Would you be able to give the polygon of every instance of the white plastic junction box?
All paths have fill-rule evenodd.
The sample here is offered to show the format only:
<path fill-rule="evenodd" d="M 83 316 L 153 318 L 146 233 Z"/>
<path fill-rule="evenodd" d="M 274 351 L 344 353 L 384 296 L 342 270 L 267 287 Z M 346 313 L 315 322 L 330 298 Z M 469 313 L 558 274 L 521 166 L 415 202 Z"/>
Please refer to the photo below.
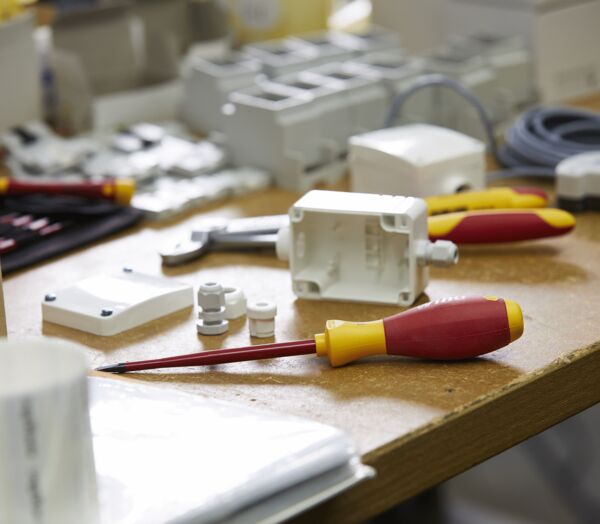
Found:
<path fill-rule="evenodd" d="M 430 242 L 428 238 L 427 207 L 422 199 L 407 197 L 313 190 L 302 197 L 289 209 L 290 225 L 285 243 L 278 241 L 278 247 L 287 246 L 294 293 L 301 298 L 324 300 L 337 300 L 410 306 L 424 290 L 428 282 L 428 263 L 442 267 L 454 264 L 458 261 L 457 245 L 447 241 Z"/>
<path fill-rule="evenodd" d="M 485 145 L 480 141 L 452 130 L 425 124 L 412 124 L 391 128 L 382 129 L 350 138 L 349 162 L 351 173 L 351 191 L 360 192 L 412 196 L 424 198 L 432 195 L 451 194 L 464 190 L 476 190 L 485 188 Z"/>

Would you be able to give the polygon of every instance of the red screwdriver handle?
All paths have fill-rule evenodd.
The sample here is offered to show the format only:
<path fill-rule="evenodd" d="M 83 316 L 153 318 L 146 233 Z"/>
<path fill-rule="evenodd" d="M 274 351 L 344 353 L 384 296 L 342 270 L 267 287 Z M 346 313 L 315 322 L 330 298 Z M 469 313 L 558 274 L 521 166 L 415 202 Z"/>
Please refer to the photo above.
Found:
<path fill-rule="evenodd" d="M 477 211 L 454 213 L 430 217 L 428 222 L 429 236 L 431 240 L 449 240 L 459 244 L 471 244 L 498 243 L 531 240 L 563 235 L 571 231 L 575 225 L 575 220 L 572 214 L 562 210 L 554 209 L 540 209 L 534 210 L 521 209 L 517 210 L 501 210 Z"/>
<path fill-rule="evenodd" d="M 449 360 L 472 358 L 496 350 L 519 338 L 523 331 L 523 318 L 519 305 L 513 301 L 492 297 L 458 297 L 431 302 L 383 320 L 387 353 L 420 358 Z"/>

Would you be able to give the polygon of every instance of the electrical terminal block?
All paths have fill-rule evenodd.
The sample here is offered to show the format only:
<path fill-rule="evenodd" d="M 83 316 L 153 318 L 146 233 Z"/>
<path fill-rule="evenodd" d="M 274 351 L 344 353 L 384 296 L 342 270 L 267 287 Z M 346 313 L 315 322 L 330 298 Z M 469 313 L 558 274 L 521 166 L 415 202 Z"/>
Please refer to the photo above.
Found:
<path fill-rule="evenodd" d="M 442 74 L 459 82 L 473 92 L 479 99 L 488 112 L 493 123 L 498 121 L 498 116 L 495 112 L 496 88 L 496 80 L 497 76 L 488 59 L 475 49 L 456 48 L 449 46 L 440 50 L 427 58 L 427 68 L 430 73 Z M 433 92 L 433 118 L 432 123 L 464 133 L 479 139 L 485 140 L 484 130 L 477 112 L 465 103 L 457 103 L 456 94 L 444 87 L 434 87 Z"/>
<path fill-rule="evenodd" d="M 352 50 L 357 55 L 397 48 L 399 47 L 401 43 L 397 33 L 378 26 L 372 26 L 367 31 L 357 32 L 349 33 L 351 32 L 332 31 L 330 37 L 334 43 L 342 47 Z"/>
<path fill-rule="evenodd" d="M 396 94 L 412 86 L 415 81 L 422 75 L 426 73 L 426 61 L 420 57 L 408 56 L 403 48 L 396 48 L 383 51 L 373 52 L 354 59 L 346 65 L 349 71 L 357 73 L 366 77 L 376 79 L 386 88 L 388 99 L 388 108 Z M 415 122 L 429 122 L 433 119 L 432 109 L 433 103 L 431 90 L 424 90 L 410 97 L 401 116 L 404 123 Z"/>
<path fill-rule="evenodd" d="M 187 125 L 194 131 L 208 134 L 217 131 L 223 131 L 223 108 L 228 101 L 230 93 L 253 85 L 262 68 L 259 61 L 243 53 L 232 53 L 222 59 L 213 59 L 195 58 L 184 75 L 184 88 L 182 116 Z"/>
<path fill-rule="evenodd" d="M 340 95 L 345 101 L 350 120 L 350 135 L 356 134 L 381 128 L 388 108 L 389 97 L 385 87 L 375 78 L 371 78 L 356 70 L 348 63 L 329 63 L 306 71 L 306 78 L 316 82 L 329 82 L 333 80 L 337 83 Z"/>
<path fill-rule="evenodd" d="M 55 134 L 43 122 L 28 122 L 23 125 L 14 127 L 0 136 L 0 143 L 9 153 L 10 164 L 15 166 L 13 175 L 20 178 L 24 178 L 28 176 L 53 176 L 74 169 L 89 155 L 93 154 L 98 148 L 97 144 L 90 138 L 84 138 L 64 139 Z"/>
<path fill-rule="evenodd" d="M 232 108 L 225 121 L 226 146 L 234 164 L 239 166 L 250 165 L 266 170 L 274 175 L 274 181 L 279 186 L 290 190 L 306 191 L 318 183 L 326 182 L 333 183 L 342 177 L 346 168 L 345 160 L 336 157 L 334 153 L 338 147 L 334 141 L 322 136 L 322 119 L 319 113 L 323 108 L 322 100 L 327 97 L 328 85 L 322 85 L 321 94 L 311 94 L 309 90 L 273 82 L 269 82 L 233 93 L 230 97 Z"/>
<path fill-rule="evenodd" d="M 270 40 L 247 45 L 243 49 L 244 53 L 256 59 L 261 63 L 263 73 L 270 77 L 279 76 L 312 67 L 320 63 L 323 59 L 318 47 L 305 40 L 289 38 L 277 40 Z"/>
<path fill-rule="evenodd" d="M 533 64 L 531 54 L 523 38 L 517 35 L 511 36 L 489 33 L 476 33 L 467 35 L 450 35 L 449 45 L 454 48 L 463 49 L 472 54 L 478 54 L 484 57 L 495 72 L 493 88 L 494 92 L 493 111 L 498 121 L 503 121 L 513 116 L 519 111 L 535 101 L 536 95 Z"/>
<path fill-rule="evenodd" d="M 320 63 L 337 62 L 342 62 L 350 59 L 356 56 L 356 51 L 349 47 L 342 45 L 335 32 L 331 31 L 319 31 L 303 34 L 289 38 L 293 40 L 298 40 L 313 46 L 317 49 L 318 55 L 317 61 Z"/>
<path fill-rule="evenodd" d="M 242 195 L 263 190 L 271 185 L 272 178 L 266 171 L 252 168 L 235 168 L 222 170 L 212 174 L 199 176 L 192 178 L 181 178 L 174 176 L 162 176 L 143 184 L 134 195 L 131 202 L 131 206 L 144 212 L 148 219 L 159 221 L 164 220 L 193 209 L 199 209 L 211 203 L 231 197 Z"/>

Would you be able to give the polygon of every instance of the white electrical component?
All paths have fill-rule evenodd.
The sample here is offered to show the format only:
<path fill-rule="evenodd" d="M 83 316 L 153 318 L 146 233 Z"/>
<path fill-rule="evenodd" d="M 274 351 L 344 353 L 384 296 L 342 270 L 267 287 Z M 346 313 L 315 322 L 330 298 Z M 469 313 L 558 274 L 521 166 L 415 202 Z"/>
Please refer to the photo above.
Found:
<path fill-rule="evenodd" d="M 131 206 L 144 212 L 148 219 L 160 221 L 164 220 L 186 211 L 203 207 L 210 203 L 232 197 L 263 190 L 271 185 L 271 176 L 263 170 L 246 167 L 227 169 L 206 175 L 188 178 L 181 178 L 174 176 L 161 176 L 140 186 L 132 198 Z"/>
<path fill-rule="evenodd" d="M 341 166 L 340 160 L 344 157 L 347 150 L 349 137 L 354 134 L 355 125 L 352 118 L 352 112 L 348 105 L 348 101 L 345 95 L 343 83 L 334 78 L 326 77 L 315 77 L 309 70 L 273 78 L 272 83 L 281 84 L 309 93 L 313 99 L 311 105 L 315 108 L 306 115 L 318 119 L 318 136 L 313 137 L 319 139 L 322 157 L 321 163 L 336 163 Z"/>
<path fill-rule="evenodd" d="M 261 65 L 259 61 L 241 53 L 233 53 L 222 59 L 210 59 L 196 58 L 184 74 L 184 93 L 182 109 L 182 116 L 185 122 L 193 131 L 207 133 L 223 130 L 223 118 L 222 108 L 227 102 L 231 92 L 253 85 L 256 77 L 261 71 Z"/>
<path fill-rule="evenodd" d="M 518 36 L 504 36 L 496 34 L 480 33 L 466 35 L 453 35 L 450 39 L 450 46 L 467 49 L 472 53 L 478 53 L 485 57 L 495 72 L 494 87 L 494 113 L 498 120 L 502 121 L 510 117 L 516 112 L 534 101 L 536 96 L 533 74 L 533 65 L 530 52 L 527 47 L 523 38 Z"/>
<path fill-rule="evenodd" d="M 496 74 L 489 62 L 478 50 L 446 47 L 428 58 L 427 67 L 430 72 L 445 75 L 459 82 L 473 92 L 482 103 L 490 115 L 492 121 L 497 121 L 497 116 L 495 112 L 495 86 Z M 450 89 L 443 87 L 434 87 L 431 92 L 434 105 L 432 109 L 433 122 L 441 126 L 450 128 L 480 139 L 485 139 L 484 127 L 478 114 L 474 108 Z"/>
<path fill-rule="evenodd" d="M 318 31 L 299 35 L 295 37 L 289 37 L 293 40 L 298 40 L 313 46 L 317 49 L 318 55 L 317 61 L 320 63 L 337 62 L 342 62 L 350 59 L 356 55 L 356 51 L 346 46 L 340 45 L 339 39 L 336 38 L 336 34 L 331 31 Z"/>
<path fill-rule="evenodd" d="M 336 45 L 352 50 L 356 55 L 396 48 L 400 45 L 398 34 L 378 26 L 371 26 L 368 31 L 356 32 L 348 32 L 334 31 L 330 32 L 330 37 Z"/>
<path fill-rule="evenodd" d="M 485 188 L 485 145 L 480 141 L 449 129 L 423 124 L 413 124 L 379 130 L 351 137 L 349 158 L 352 191 L 359 192 L 414 196 L 424 198 L 432 195 L 451 194 L 466 189 L 473 190 Z"/>
<path fill-rule="evenodd" d="M 560 208 L 575 212 L 589 210 L 600 210 L 600 152 L 591 152 L 572 156 L 560 162 L 556 168 L 556 189 L 558 204 Z"/>
<path fill-rule="evenodd" d="M 225 318 L 228 320 L 238 319 L 246 314 L 246 308 L 247 300 L 243 290 L 237 287 L 224 287 L 225 299 Z"/>
<path fill-rule="evenodd" d="M 258 301 L 256 302 L 252 302 L 247 305 L 247 315 L 249 322 L 249 329 L 251 337 L 264 338 L 274 337 L 275 329 L 275 319 L 277 312 L 277 307 L 275 303 L 268 301 Z"/>
<path fill-rule="evenodd" d="M 287 244 L 294 293 L 300 298 L 378 303 L 410 306 L 424 290 L 428 282 L 428 263 L 443 267 L 457 263 L 458 255 L 456 245 L 448 241 L 429 242 L 426 203 L 419 198 L 315 190 L 306 194 L 289 209 L 290 227 L 279 236 L 288 236 L 287 242 L 280 242 L 279 249 Z"/>
<path fill-rule="evenodd" d="M 315 66 L 321 62 L 322 58 L 318 48 L 307 41 L 298 39 L 287 38 L 279 40 L 271 40 L 247 45 L 243 48 L 243 52 L 253 57 L 261 62 L 263 72 L 270 77 L 283 75 Z"/>
<path fill-rule="evenodd" d="M 567 100 L 593 93 L 600 89 L 600 32 L 597 25 L 600 20 L 600 0 L 514 0 L 502 2 L 495 0 L 446 0 L 444 7 L 446 12 L 441 14 L 449 34 L 472 34 L 475 27 L 478 32 L 509 36 L 520 35 L 532 51 L 534 62 L 535 85 L 544 104 Z"/>
<path fill-rule="evenodd" d="M 98 148 L 94 141 L 88 138 L 64 139 L 55 134 L 42 122 L 34 121 L 15 127 L 1 135 L 0 141 L 9 153 L 14 161 L 30 174 L 37 175 L 54 175 L 74 168 L 89 155 L 95 152 Z"/>
<path fill-rule="evenodd" d="M 282 84 L 268 83 L 232 93 L 230 99 L 232 107 L 225 121 L 226 146 L 235 165 L 242 166 L 249 165 L 264 169 L 272 173 L 277 186 L 293 190 L 304 191 L 321 182 L 335 182 L 343 175 L 346 167 L 345 161 L 334 157 L 332 152 L 336 147 L 332 140 L 327 140 L 321 134 L 321 115 L 322 105 L 316 101 L 319 97 L 306 90 Z M 321 92 L 325 97 L 325 87 Z"/>
<path fill-rule="evenodd" d="M 318 82 L 324 82 L 334 80 L 339 83 L 340 97 L 344 97 L 350 121 L 352 134 L 378 129 L 383 123 L 388 107 L 389 98 L 385 88 L 377 78 L 370 78 L 361 72 L 355 70 L 349 63 L 330 63 L 306 71 L 306 78 Z"/>
<path fill-rule="evenodd" d="M 80 168 L 86 176 L 102 178 L 123 177 L 138 179 L 152 178 L 165 173 L 191 177 L 214 171 L 224 165 L 227 159 L 223 148 L 212 142 L 205 140 L 198 141 L 184 138 L 169 133 L 161 126 L 150 124 L 139 124 L 110 137 L 104 149 L 84 161 Z"/>
<path fill-rule="evenodd" d="M 102 336 L 114 335 L 193 305 L 194 299 L 192 286 L 164 278 L 137 273 L 125 267 L 122 271 L 114 274 L 94 276 L 79 282 L 72 286 L 46 295 L 42 304 L 42 316 L 44 321 L 51 322 Z"/>
<path fill-rule="evenodd" d="M 359 57 L 347 64 L 348 70 L 370 78 L 377 79 L 386 88 L 388 97 L 388 108 L 397 93 L 409 88 L 421 75 L 426 74 L 426 64 L 424 58 L 407 56 L 402 48 L 388 50 L 371 53 Z M 404 107 L 402 117 L 402 122 L 430 122 L 432 118 L 432 90 L 428 89 L 414 94 L 407 101 Z"/>

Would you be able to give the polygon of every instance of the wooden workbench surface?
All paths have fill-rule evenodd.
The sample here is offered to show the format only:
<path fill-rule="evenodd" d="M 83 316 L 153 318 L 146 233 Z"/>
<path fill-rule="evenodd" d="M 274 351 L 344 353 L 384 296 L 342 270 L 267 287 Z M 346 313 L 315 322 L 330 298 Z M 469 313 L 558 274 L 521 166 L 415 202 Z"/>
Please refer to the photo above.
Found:
<path fill-rule="evenodd" d="M 468 362 L 434 363 L 395 358 L 378 358 L 331 370 L 326 361 L 309 356 L 193 369 L 167 370 L 136 374 L 136 378 L 155 384 L 305 417 L 341 427 L 353 437 L 365 460 L 379 471 L 376 479 L 364 483 L 307 514 L 303 520 L 354 521 L 370 516 L 491 456 L 600 400 L 600 213 L 579 214 L 576 232 L 564 238 L 496 247 L 461 248 L 457 267 L 433 270 L 427 293 L 419 302 L 456 295 L 496 295 L 520 302 L 527 322 L 522 339 L 486 357 Z M 184 236 L 200 214 L 161 226 L 146 225 L 55 260 L 15 274 L 5 279 L 5 297 L 10 335 L 49 335 L 77 341 L 87 345 L 93 365 L 195 352 L 202 349 L 250 344 L 246 319 L 232 321 L 229 332 L 223 337 L 197 337 L 194 311 L 188 309 L 117 336 L 104 338 L 42 322 L 40 303 L 45 293 L 58 290 L 88 276 L 129 266 L 140 272 L 171 277 L 194 285 L 209 280 L 242 287 L 250 299 L 268 299 L 277 302 L 276 341 L 307 338 L 322 330 L 325 319 L 370 320 L 393 314 L 398 308 L 368 305 L 297 300 L 292 293 L 287 266 L 269 254 L 216 253 L 178 268 L 162 269 L 156 247 Z M 299 195 L 272 189 L 207 209 L 201 216 L 235 217 L 284 213 Z"/>

